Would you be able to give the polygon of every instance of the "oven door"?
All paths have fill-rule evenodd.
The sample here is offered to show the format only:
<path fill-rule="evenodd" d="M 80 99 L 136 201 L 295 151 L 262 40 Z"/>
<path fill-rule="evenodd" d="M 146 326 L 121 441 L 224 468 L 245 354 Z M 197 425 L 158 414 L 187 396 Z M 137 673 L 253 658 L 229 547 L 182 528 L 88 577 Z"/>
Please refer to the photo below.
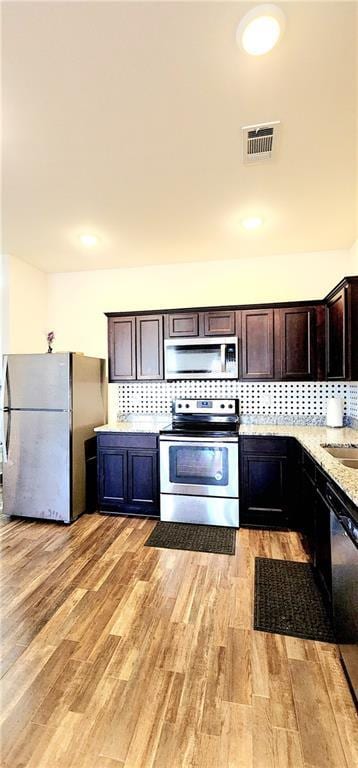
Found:
<path fill-rule="evenodd" d="M 219 441 L 215 438 L 171 438 L 160 439 L 160 487 L 161 493 L 238 498 L 239 493 L 238 470 L 238 439 L 234 437 Z"/>

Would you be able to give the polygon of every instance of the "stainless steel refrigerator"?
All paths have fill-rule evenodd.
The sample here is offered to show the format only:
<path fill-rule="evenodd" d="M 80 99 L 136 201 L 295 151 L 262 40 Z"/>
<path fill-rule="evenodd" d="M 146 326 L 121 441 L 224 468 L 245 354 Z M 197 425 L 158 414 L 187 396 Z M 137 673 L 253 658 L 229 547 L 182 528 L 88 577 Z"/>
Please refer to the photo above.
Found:
<path fill-rule="evenodd" d="M 3 486 L 4 514 L 61 521 L 68 523 L 77 518 L 85 509 L 85 441 L 93 435 L 93 428 L 105 421 L 104 360 L 70 353 L 8 355 L 3 358 L 2 403 Z"/>

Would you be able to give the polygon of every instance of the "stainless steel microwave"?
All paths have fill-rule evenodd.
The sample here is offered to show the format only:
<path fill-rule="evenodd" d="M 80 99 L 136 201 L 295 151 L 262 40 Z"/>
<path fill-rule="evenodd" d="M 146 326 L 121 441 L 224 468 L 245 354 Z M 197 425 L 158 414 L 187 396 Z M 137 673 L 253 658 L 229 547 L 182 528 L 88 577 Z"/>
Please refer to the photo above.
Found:
<path fill-rule="evenodd" d="M 190 338 L 170 339 L 166 340 L 164 345 L 165 361 L 165 378 L 169 380 L 182 379 L 238 379 L 238 339 L 234 337 L 201 338 Z"/>

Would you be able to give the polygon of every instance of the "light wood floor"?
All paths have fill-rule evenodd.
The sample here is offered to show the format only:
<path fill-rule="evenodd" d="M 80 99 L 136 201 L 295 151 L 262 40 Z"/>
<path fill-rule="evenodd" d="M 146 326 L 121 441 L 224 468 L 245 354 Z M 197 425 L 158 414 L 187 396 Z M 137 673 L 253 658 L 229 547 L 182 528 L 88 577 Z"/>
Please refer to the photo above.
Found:
<path fill-rule="evenodd" d="M 3 525 L 2 596 L 3 621 L 2 768 L 25 768 L 352 768 L 357 765 L 355 709 L 334 646 L 252 631 L 253 567 L 255 555 L 302 560 L 307 559 L 298 534 L 239 530 L 235 557 L 146 548 L 142 546 L 153 527 L 152 521 L 95 515 L 87 515 L 68 528 L 52 524 L 14 521 Z"/>

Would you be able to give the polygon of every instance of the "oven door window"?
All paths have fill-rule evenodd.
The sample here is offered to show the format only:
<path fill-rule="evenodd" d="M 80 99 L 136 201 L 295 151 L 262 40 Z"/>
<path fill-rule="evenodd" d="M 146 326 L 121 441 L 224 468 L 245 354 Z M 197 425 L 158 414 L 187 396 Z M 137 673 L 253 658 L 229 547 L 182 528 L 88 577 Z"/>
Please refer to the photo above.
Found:
<path fill-rule="evenodd" d="M 169 464 L 170 482 L 177 484 L 194 484 L 208 486 L 226 486 L 228 483 L 228 450 L 226 447 L 204 446 L 188 446 L 180 445 L 169 447 Z"/>

